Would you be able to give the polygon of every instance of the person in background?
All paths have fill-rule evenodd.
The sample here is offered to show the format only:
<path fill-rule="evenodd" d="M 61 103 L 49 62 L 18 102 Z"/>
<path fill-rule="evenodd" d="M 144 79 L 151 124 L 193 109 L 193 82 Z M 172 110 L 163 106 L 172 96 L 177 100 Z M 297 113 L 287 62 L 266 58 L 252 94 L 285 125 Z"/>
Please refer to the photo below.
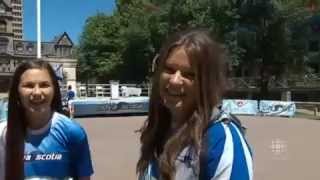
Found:
<path fill-rule="evenodd" d="M 46 61 L 29 61 L 19 65 L 14 73 L 9 93 L 8 112 L 8 121 L 0 123 L 0 180 L 42 179 L 66 179 L 70 178 L 82 180 L 89 180 L 93 170 L 87 136 L 85 130 L 76 122 L 61 114 L 62 108 L 61 96 L 59 86 L 52 67 Z"/>
<path fill-rule="evenodd" d="M 65 100 L 63 103 L 63 114 L 71 118 L 73 118 L 74 110 L 72 105 L 71 100 L 75 99 L 75 97 L 76 95 L 74 90 L 72 90 L 72 86 L 70 85 L 68 85 L 67 91 L 66 95 Z"/>
<path fill-rule="evenodd" d="M 236 180 L 253 180 L 253 167 L 251 151 L 239 124 L 234 122 L 231 116 L 218 108 L 221 101 L 226 84 L 225 71 L 225 63 L 226 55 L 221 45 L 213 39 L 209 31 L 205 29 L 192 29 L 175 34 L 165 43 L 160 51 L 153 80 L 149 106 L 148 118 L 141 129 L 141 152 L 137 167 L 137 172 L 140 180 Z"/>
<path fill-rule="evenodd" d="M 72 100 L 75 98 L 75 91 L 72 90 L 72 86 L 70 85 L 68 86 L 67 95 L 67 101 Z"/>

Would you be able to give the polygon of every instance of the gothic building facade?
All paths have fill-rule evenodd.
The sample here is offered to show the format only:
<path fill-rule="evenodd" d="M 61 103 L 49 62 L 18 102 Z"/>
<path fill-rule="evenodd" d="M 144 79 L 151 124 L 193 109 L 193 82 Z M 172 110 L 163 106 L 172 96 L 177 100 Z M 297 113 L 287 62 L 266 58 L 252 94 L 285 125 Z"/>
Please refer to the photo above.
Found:
<path fill-rule="evenodd" d="M 23 18 L 22 14 L 23 10 L 22 0 L 0 0 L 0 93 L 8 91 L 11 77 L 18 64 L 25 61 L 31 61 L 36 60 L 37 54 L 37 43 L 34 41 L 27 41 L 23 40 L 23 33 L 22 29 L 23 25 Z M 77 60 L 73 56 L 73 42 L 65 31 L 64 33 L 56 37 L 50 42 L 41 42 L 41 49 L 42 59 L 49 62 L 54 68 L 58 74 L 61 73 L 61 82 L 76 87 L 76 68 Z"/>

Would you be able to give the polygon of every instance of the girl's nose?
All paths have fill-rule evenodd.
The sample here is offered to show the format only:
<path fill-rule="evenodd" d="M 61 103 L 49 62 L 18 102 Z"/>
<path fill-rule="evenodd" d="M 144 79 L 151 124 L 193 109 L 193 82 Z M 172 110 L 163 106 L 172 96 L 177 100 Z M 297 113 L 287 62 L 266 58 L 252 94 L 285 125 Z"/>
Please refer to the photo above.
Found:
<path fill-rule="evenodd" d="M 172 75 L 171 79 L 170 77 L 170 82 L 171 84 L 175 84 L 179 85 L 183 83 L 182 78 L 181 71 L 177 70 L 179 71 L 177 71 L 173 74 Z"/>
<path fill-rule="evenodd" d="M 39 86 L 35 86 L 33 89 L 32 93 L 35 94 L 40 94 L 41 92 L 41 88 L 40 90 Z"/>
<path fill-rule="evenodd" d="M 40 87 L 39 86 L 35 86 L 33 89 L 32 93 L 30 98 L 33 100 L 40 99 L 44 98 L 42 96 L 42 91 Z"/>

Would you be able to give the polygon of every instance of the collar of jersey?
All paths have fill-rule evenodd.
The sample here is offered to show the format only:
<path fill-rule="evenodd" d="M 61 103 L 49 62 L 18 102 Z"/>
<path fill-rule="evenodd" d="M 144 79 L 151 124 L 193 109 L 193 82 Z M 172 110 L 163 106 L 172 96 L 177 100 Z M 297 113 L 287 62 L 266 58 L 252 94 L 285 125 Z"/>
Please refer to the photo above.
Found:
<path fill-rule="evenodd" d="M 38 135 L 42 134 L 48 130 L 51 126 L 52 122 L 52 118 L 53 120 L 57 114 L 56 115 L 56 111 L 52 116 L 52 117 L 48 122 L 47 124 L 46 124 L 42 127 L 38 129 L 33 129 L 27 128 L 27 133 L 31 135 Z"/>
<path fill-rule="evenodd" d="M 214 124 L 222 121 L 226 118 L 229 118 L 228 114 L 226 114 L 223 110 L 219 109 L 216 107 L 214 107 L 212 111 L 210 121 L 213 121 Z"/>

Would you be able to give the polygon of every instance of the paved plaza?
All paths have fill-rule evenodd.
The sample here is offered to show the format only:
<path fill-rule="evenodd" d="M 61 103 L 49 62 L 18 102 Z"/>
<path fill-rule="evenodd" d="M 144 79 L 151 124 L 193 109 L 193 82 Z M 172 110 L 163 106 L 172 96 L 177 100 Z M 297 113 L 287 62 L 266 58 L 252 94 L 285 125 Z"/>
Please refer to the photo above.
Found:
<path fill-rule="evenodd" d="M 320 121 L 295 118 L 240 116 L 240 118 L 248 129 L 247 136 L 253 150 L 255 167 L 254 172 L 255 180 L 299 180 L 303 179 L 312 180 L 320 179 L 319 165 L 320 161 L 320 142 L 318 139 L 320 136 Z M 146 116 L 130 116 L 128 117 L 101 117 L 77 118 L 77 121 L 81 123 L 88 133 L 94 165 L 95 173 L 92 179 L 99 180 L 136 180 L 135 167 L 138 157 L 139 151 L 139 145 L 138 134 L 134 132 L 141 126 Z"/>

